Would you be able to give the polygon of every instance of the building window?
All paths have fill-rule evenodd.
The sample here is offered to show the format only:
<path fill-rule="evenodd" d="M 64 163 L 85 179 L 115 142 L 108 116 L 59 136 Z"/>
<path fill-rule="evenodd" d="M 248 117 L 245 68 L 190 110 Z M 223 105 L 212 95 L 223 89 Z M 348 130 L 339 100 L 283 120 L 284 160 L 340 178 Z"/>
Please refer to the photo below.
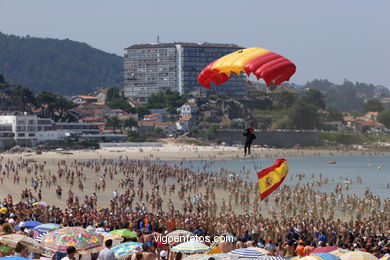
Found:
<path fill-rule="evenodd" d="M 29 133 L 29 137 L 35 137 L 35 133 Z"/>
<path fill-rule="evenodd" d="M 25 137 L 25 133 L 18 133 L 18 137 Z"/>

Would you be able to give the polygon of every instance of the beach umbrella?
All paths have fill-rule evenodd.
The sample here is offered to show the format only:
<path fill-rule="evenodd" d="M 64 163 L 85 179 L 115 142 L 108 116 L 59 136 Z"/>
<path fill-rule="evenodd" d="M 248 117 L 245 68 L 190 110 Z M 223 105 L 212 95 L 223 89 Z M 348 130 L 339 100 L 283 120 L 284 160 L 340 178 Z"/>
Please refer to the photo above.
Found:
<path fill-rule="evenodd" d="M 259 257 L 255 260 L 286 260 L 288 259 L 280 256 L 262 256 L 260 257 Z"/>
<path fill-rule="evenodd" d="M 318 253 L 328 253 L 338 249 L 337 247 L 333 246 L 326 246 L 324 247 L 318 247 L 313 250 L 311 254 Z"/>
<path fill-rule="evenodd" d="M 312 255 L 308 256 L 306 256 L 299 259 L 302 260 L 325 260 L 320 257 L 316 256 L 310 256 Z"/>
<path fill-rule="evenodd" d="M 123 237 L 107 232 L 103 232 L 99 231 L 101 232 L 95 232 L 103 236 L 104 240 L 104 242 L 107 240 L 111 239 L 113 242 L 113 246 L 115 246 L 121 243 L 124 239 Z"/>
<path fill-rule="evenodd" d="M 15 229 L 18 229 L 24 227 L 28 229 L 33 229 L 33 228 L 38 226 L 42 224 L 41 222 L 35 221 L 28 221 L 24 222 L 20 222 L 19 225 L 15 226 Z"/>
<path fill-rule="evenodd" d="M 309 255 L 311 256 L 316 256 L 321 258 L 325 260 L 340 260 L 339 257 L 338 257 L 335 255 L 328 253 L 315 253 L 313 254 L 313 253 Z"/>
<path fill-rule="evenodd" d="M 382 260 L 389 260 L 390 259 L 390 255 L 386 255 L 381 258 L 379 259 Z"/>
<path fill-rule="evenodd" d="M 123 237 L 130 238 L 137 238 L 137 234 L 129 230 L 125 229 L 116 229 L 118 230 L 114 230 L 110 232 L 112 234 Z"/>
<path fill-rule="evenodd" d="M 46 234 L 44 238 L 42 239 L 41 244 L 56 251 L 65 252 L 68 246 L 74 246 L 77 251 L 84 251 L 88 250 L 102 246 L 103 242 L 103 236 L 100 235 L 93 232 L 90 232 L 83 228 L 79 227 L 64 227 L 51 232 Z"/>
<path fill-rule="evenodd" d="M 347 253 L 346 253 L 341 256 L 340 255 L 340 259 L 345 260 L 377 260 L 377 259 L 374 255 L 367 252 L 359 251 L 351 251 Z"/>
<path fill-rule="evenodd" d="M 237 249 L 230 252 L 228 253 L 230 254 L 238 256 L 240 258 L 258 258 L 262 256 L 264 256 L 264 254 L 259 251 L 256 250 L 251 248 L 239 248 L 241 249 Z"/>
<path fill-rule="evenodd" d="M 35 227 L 35 228 L 32 229 L 36 231 L 40 234 L 42 234 L 47 233 L 53 231 L 62 227 L 62 225 L 53 223 L 47 223 Z"/>
<path fill-rule="evenodd" d="M 251 247 L 248 249 L 252 249 L 260 252 L 267 256 L 272 254 L 271 253 L 271 252 L 263 248 L 255 247 Z"/>
<path fill-rule="evenodd" d="M 350 252 L 350 250 L 339 248 L 335 250 L 330 252 L 329 253 L 334 255 L 338 257 L 339 257 L 344 254 Z"/>
<path fill-rule="evenodd" d="M 216 254 L 212 254 L 208 255 L 200 254 L 195 254 L 188 256 L 183 259 L 187 260 L 207 260 L 211 257 L 215 259 L 216 260 L 239 260 L 239 257 L 237 256 L 226 253 L 220 253 Z"/>
<path fill-rule="evenodd" d="M 188 237 L 186 236 L 190 237 L 195 235 L 191 232 L 184 230 L 175 230 L 171 232 L 166 235 L 168 237 L 179 237 L 177 236 Z"/>
<path fill-rule="evenodd" d="M 7 214 L 8 210 L 9 209 L 5 207 L 1 207 L 0 210 L 0 214 Z"/>
<path fill-rule="evenodd" d="M 173 247 L 171 250 L 171 251 L 175 252 L 179 252 L 187 254 L 204 253 L 210 250 L 212 248 L 200 242 L 198 242 L 194 240 L 190 240 L 190 241 L 182 243 Z"/>
<path fill-rule="evenodd" d="M 0 260 L 29 260 L 28 258 L 24 258 L 19 256 L 8 256 L 6 257 L 0 257 Z"/>
<path fill-rule="evenodd" d="M 298 260 L 302 257 L 296 256 L 292 256 L 287 258 L 289 260 Z"/>
<path fill-rule="evenodd" d="M 21 234 L 8 234 L 10 235 L 6 235 L 0 236 L 0 243 L 7 246 L 14 248 L 16 248 L 17 244 L 20 243 L 28 247 L 32 252 L 49 256 L 52 256 L 55 252 L 51 250 L 47 248 L 46 248 L 38 242 L 32 238 Z"/>
<path fill-rule="evenodd" d="M 133 254 L 135 249 L 136 248 L 142 246 L 142 243 L 132 242 L 126 242 L 128 243 L 123 243 L 116 246 L 112 248 L 112 252 L 113 251 L 115 256 L 117 259 L 124 258 Z"/>
<path fill-rule="evenodd" d="M 39 205 L 38 206 L 48 207 L 48 204 L 47 203 L 42 201 L 37 201 L 39 202 L 35 202 L 31 205 L 35 206 Z"/>

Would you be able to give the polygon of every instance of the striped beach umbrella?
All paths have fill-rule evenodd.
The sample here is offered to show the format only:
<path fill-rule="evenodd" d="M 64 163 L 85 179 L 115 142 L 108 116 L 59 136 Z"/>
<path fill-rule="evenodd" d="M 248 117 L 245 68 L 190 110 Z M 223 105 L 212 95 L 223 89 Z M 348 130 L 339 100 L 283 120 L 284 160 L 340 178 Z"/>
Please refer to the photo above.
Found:
<path fill-rule="evenodd" d="M 381 258 L 379 259 L 382 260 L 390 260 L 390 255 L 386 255 Z"/>
<path fill-rule="evenodd" d="M 359 251 L 351 251 L 347 253 L 340 256 L 340 259 L 345 260 L 378 260 L 374 255 L 367 252 Z"/>
<path fill-rule="evenodd" d="M 62 225 L 53 223 L 45 223 L 47 224 L 42 224 L 33 228 L 36 231 L 40 234 L 42 234 L 46 233 L 51 232 L 62 227 Z"/>
<path fill-rule="evenodd" d="M 173 247 L 171 250 L 171 251 L 175 252 L 179 252 L 187 254 L 202 253 L 208 252 L 208 251 L 212 248 L 200 242 L 194 241 L 187 241 L 189 242 L 185 242 Z"/>
<path fill-rule="evenodd" d="M 19 225 L 15 226 L 15 229 L 19 230 L 18 229 L 23 227 L 29 229 L 31 229 L 38 226 L 42 224 L 41 222 L 35 221 L 27 221 L 25 222 L 20 222 Z"/>
<path fill-rule="evenodd" d="M 260 257 L 259 257 L 255 260 L 286 260 L 288 259 L 280 256 L 262 256 Z"/>
<path fill-rule="evenodd" d="M 116 258 L 118 259 L 125 258 L 132 255 L 134 252 L 136 248 L 140 248 L 142 245 L 142 243 L 134 242 L 126 242 L 128 243 L 123 243 L 116 246 L 112 248 L 112 252 L 113 251 Z"/>
<path fill-rule="evenodd" d="M 338 257 L 335 255 L 328 253 L 317 253 L 313 254 L 313 253 L 309 255 L 311 256 L 316 256 L 321 258 L 325 260 L 340 260 L 339 257 Z"/>
<path fill-rule="evenodd" d="M 237 249 L 230 252 L 228 253 L 230 254 L 238 256 L 240 258 L 252 258 L 250 259 L 258 258 L 262 256 L 264 256 L 264 254 L 259 251 L 249 248 L 239 248 L 241 249 Z"/>
<path fill-rule="evenodd" d="M 335 250 L 330 252 L 329 253 L 334 255 L 338 257 L 339 257 L 346 253 L 350 252 L 350 250 L 339 248 Z"/>

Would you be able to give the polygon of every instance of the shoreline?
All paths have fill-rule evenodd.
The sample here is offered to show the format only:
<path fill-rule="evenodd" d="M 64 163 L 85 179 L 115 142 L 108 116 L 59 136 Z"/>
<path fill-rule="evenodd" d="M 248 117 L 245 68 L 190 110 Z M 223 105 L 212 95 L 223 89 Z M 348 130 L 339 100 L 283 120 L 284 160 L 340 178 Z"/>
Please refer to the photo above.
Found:
<path fill-rule="evenodd" d="M 243 157 L 243 147 L 223 146 L 205 146 L 185 145 L 163 144 L 162 146 L 140 147 L 117 147 L 103 148 L 94 150 L 90 149 L 76 150 L 50 151 L 43 151 L 41 155 L 31 152 L 17 152 L 13 153 L 7 152 L 0 153 L 0 157 L 9 158 L 21 157 L 35 159 L 75 159 L 82 160 L 127 158 L 131 160 L 169 161 L 178 160 L 234 160 L 238 159 L 245 160 L 249 160 L 259 158 L 269 158 L 284 157 L 288 158 L 297 157 L 325 157 L 348 156 L 382 156 L 389 155 L 390 152 L 382 151 L 373 151 L 351 150 L 347 151 L 334 149 L 310 149 L 306 148 L 300 149 L 288 148 L 290 149 L 274 148 L 252 147 L 252 155 Z"/>

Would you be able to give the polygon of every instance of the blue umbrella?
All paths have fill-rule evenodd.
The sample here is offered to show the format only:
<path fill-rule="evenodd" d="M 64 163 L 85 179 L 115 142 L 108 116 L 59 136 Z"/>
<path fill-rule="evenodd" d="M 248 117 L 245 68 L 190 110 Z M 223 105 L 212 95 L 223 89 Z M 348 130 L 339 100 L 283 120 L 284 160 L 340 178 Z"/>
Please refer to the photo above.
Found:
<path fill-rule="evenodd" d="M 280 256 L 262 256 L 260 257 L 259 257 L 255 260 L 286 260 L 288 259 Z"/>
<path fill-rule="evenodd" d="M 328 253 L 313 253 L 315 254 L 310 254 L 310 256 L 316 256 L 324 259 L 325 260 L 340 260 L 340 258 L 335 255 Z"/>
<path fill-rule="evenodd" d="M 15 226 L 15 229 L 19 229 L 20 227 L 24 227 L 28 229 L 31 229 L 38 226 L 42 224 L 41 222 L 35 221 L 25 221 L 27 222 L 22 222 L 18 224 L 20 225 Z"/>
<path fill-rule="evenodd" d="M 45 223 L 47 224 L 42 224 L 33 228 L 35 230 L 40 234 L 48 233 L 49 232 L 53 231 L 62 227 L 63 226 L 58 224 L 52 223 Z"/>
<path fill-rule="evenodd" d="M 262 256 L 264 256 L 264 254 L 254 249 L 246 248 L 240 248 L 242 249 L 237 249 L 230 252 L 229 253 L 237 256 L 240 258 L 249 258 L 253 259 L 258 258 Z"/>
<path fill-rule="evenodd" d="M 0 260 L 29 260 L 28 258 L 24 258 L 19 256 L 8 256 L 6 257 L 1 257 Z"/>

